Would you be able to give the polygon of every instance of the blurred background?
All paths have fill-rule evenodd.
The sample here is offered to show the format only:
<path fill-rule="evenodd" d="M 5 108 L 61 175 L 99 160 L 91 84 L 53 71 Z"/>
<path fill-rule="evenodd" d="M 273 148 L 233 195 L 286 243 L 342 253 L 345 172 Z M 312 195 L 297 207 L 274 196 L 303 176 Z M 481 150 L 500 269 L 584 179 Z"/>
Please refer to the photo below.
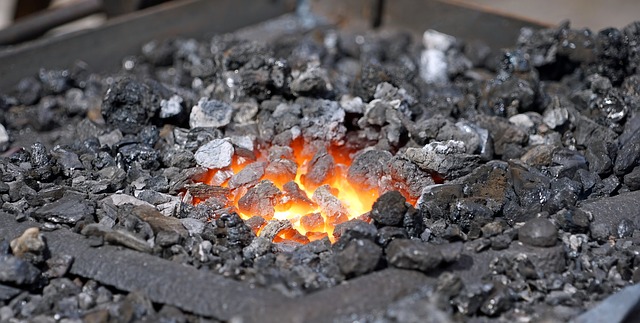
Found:
<path fill-rule="evenodd" d="M 13 44 L 45 35 L 58 35 L 78 30 L 100 26 L 109 19 L 166 2 L 172 0 L 0 0 L 0 45 Z"/>
<path fill-rule="evenodd" d="M 611 27 L 621 28 L 632 22 L 640 19 L 640 0 L 536 0 L 532 1 L 522 0 L 458 0 L 458 2 L 474 5 L 478 5 L 495 9 L 504 12 L 520 16 L 534 19 L 546 23 L 557 24 L 564 20 L 569 19 L 573 28 L 588 28 L 594 31 L 598 31 L 604 28 Z"/>
<path fill-rule="evenodd" d="M 0 34 L 0 45 L 14 44 L 45 35 L 55 35 L 86 28 L 96 27 L 115 17 L 165 2 L 181 0 L 0 0 L 0 30 L 7 27 L 14 30 L 3 30 Z M 640 0 L 537 0 L 533 1 L 521 0 L 444 0 L 444 1 L 488 9 L 549 24 L 557 24 L 567 19 L 570 20 L 572 28 L 588 28 L 595 32 L 607 27 L 621 28 L 636 20 L 640 20 Z M 420 0 L 415 0 L 415 6 L 420 5 Z"/>

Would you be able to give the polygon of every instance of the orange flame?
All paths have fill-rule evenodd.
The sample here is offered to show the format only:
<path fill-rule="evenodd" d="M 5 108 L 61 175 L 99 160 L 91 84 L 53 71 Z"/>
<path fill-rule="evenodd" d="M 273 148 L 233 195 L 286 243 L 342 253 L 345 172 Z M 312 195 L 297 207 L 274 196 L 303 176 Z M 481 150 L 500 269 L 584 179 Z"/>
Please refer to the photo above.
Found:
<path fill-rule="evenodd" d="M 326 237 L 333 241 L 333 232 L 335 225 L 351 219 L 357 218 L 370 211 L 379 194 L 376 189 L 368 190 L 360 188 L 348 181 L 347 172 L 352 160 L 351 152 L 347 151 L 342 147 L 334 145 L 328 147 L 327 152 L 335 160 L 335 170 L 320 185 L 329 185 L 332 195 L 336 197 L 346 210 L 346 214 L 333 218 L 319 205 L 311 200 L 314 195 L 315 190 L 304 185 L 304 177 L 307 173 L 308 167 L 315 153 L 314 148 L 299 138 L 292 143 L 293 155 L 297 168 L 294 181 L 306 196 L 306 201 L 292 200 L 283 197 L 275 206 L 274 220 L 288 220 L 292 227 L 281 230 L 272 241 L 277 242 L 288 240 L 305 243 Z M 229 179 L 231 174 L 236 174 L 248 164 L 257 161 L 267 161 L 267 149 L 263 149 L 256 152 L 256 160 L 234 157 L 231 166 L 225 169 L 210 170 L 206 175 L 199 180 L 206 184 L 229 187 Z M 248 192 L 246 187 L 231 188 L 231 199 L 240 217 L 246 220 L 252 218 L 255 214 L 249 214 L 241 211 L 238 205 L 239 200 Z M 280 191 L 285 192 L 285 185 L 292 179 L 285 176 L 276 176 L 265 174 L 259 180 L 270 180 Z M 253 228 L 258 235 L 267 221 L 260 221 L 259 225 Z M 194 198 L 194 205 L 203 201 Z"/>

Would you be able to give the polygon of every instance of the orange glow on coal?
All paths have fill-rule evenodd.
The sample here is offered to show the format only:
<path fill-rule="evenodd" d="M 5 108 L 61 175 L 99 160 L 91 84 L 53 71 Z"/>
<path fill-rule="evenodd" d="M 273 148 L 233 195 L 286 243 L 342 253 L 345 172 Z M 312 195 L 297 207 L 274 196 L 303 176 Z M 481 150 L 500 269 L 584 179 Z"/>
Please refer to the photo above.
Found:
<path fill-rule="evenodd" d="M 297 167 L 294 181 L 302 192 L 306 195 L 306 199 L 302 200 L 288 197 L 285 185 L 293 179 L 285 175 L 264 174 L 259 181 L 270 180 L 281 192 L 278 202 L 274 207 L 275 211 L 271 219 L 266 219 L 265 224 L 269 220 L 288 220 L 291 224 L 291 228 L 282 230 L 273 238 L 274 243 L 288 240 L 303 243 L 328 237 L 333 242 L 333 232 L 335 225 L 351 219 L 358 218 L 370 211 L 379 194 L 377 190 L 365 190 L 354 185 L 347 180 L 347 174 L 351 161 L 351 154 L 342 147 L 332 145 L 327 147 L 327 154 L 331 156 L 335 162 L 333 174 L 317 185 L 312 188 L 304 185 L 304 177 L 317 150 L 313 146 L 306 144 L 301 140 L 296 140 L 291 145 L 293 152 L 293 160 Z M 234 156 L 232 165 L 224 169 L 210 170 L 205 176 L 200 179 L 203 183 L 214 186 L 229 187 L 229 174 L 236 174 L 249 164 L 256 162 L 268 162 L 268 149 L 256 150 L 256 160 Z M 326 210 L 318 203 L 314 203 L 313 198 L 316 188 L 323 185 L 328 185 L 332 196 L 338 199 L 344 208 L 346 214 L 327 214 Z M 248 191 L 247 187 L 241 186 L 236 188 L 231 188 L 230 199 L 241 218 L 247 220 L 256 215 L 242 211 L 238 204 L 240 200 Z M 264 223 L 253 229 L 258 235 L 264 227 Z M 195 205 L 203 200 L 194 199 Z"/>

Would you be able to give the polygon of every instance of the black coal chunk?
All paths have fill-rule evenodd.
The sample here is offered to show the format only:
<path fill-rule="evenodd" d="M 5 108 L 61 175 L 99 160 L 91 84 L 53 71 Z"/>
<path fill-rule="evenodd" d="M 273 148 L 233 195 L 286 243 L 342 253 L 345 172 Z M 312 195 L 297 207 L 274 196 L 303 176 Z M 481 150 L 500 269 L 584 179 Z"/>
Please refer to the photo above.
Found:
<path fill-rule="evenodd" d="M 494 151 L 496 155 L 500 156 L 504 155 L 510 145 L 515 145 L 519 146 L 525 144 L 527 141 L 529 136 L 524 130 L 509 122 L 506 119 L 493 116 L 479 115 L 472 119 L 476 124 L 483 128 L 488 130 L 490 135 L 493 139 L 494 147 Z"/>
<path fill-rule="evenodd" d="M 61 168 L 62 172 L 67 176 L 71 176 L 75 170 L 80 170 L 85 169 L 85 167 L 80 160 L 78 154 L 68 149 L 58 146 L 56 146 L 51 152 L 52 156 Z"/>
<path fill-rule="evenodd" d="M 640 166 L 636 166 L 632 171 L 624 176 L 624 183 L 628 186 L 629 190 L 633 191 L 638 190 L 640 189 Z"/>
<path fill-rule="evenodd" d="M 306 174 L 302 175 L 301 180 L 305 187 L 311 190 L 314 190 L 324 183 L 329 178 L 334 177 L 335 167 L 335 163 L 334 159 L 325 148 L 323 148 L 317 151 L 308 165 L 308 169 Z"/>
<path fill-rule="evenodd" d="M 381 259 L 382 253 L 382 249 L 372 241 L 367 239 L 356 239 L 350 241 L 343 250 L 342 250 L 336 255 L 338 264 L 342 273 L 347 276 L 359 276 L 373 271 L 378 265 Z"/>
<path fill-rule="evenodd" d="M 145 240 L 134 232 L 123 228 L 112 229 L 98 223 L 92 223 L 83 227 L 81 233 L 86 236 L 97 238 L 100 244 L 104 241 L 114 245 L 119 245 L 127 247 L 137 251 L 150 253 L 152 249 L 151 245 Z M 132 220 L 135 218 L 131 216 L 128 220 Z M 152 236 L 152 233 L 150 227 L 149 229 Z M 127 221 L 132 224 L 133 221 Z"/>
<path fill-rule="evenodd" d="M 68 195 L 54 202 L 46 204 L 34 212 L 36 217 L 55 223 L 58 223 L 74 225 L 78 222 L 86 218 L 91 218 L 94 216 L 95 206 L 88 201 L 84 196 L 76 195 Z"/>
<path fill-rule="evenodd" d="M 224 214 L 221 217 L 215 221 L 215 226 L 213 230 L 214 236 L 213 242 L 225 246 L 236 248 L 243 248 L 249 245 L 254 240 L 255 236 L 252 232 L 250 227 L 245 224 L 238 214 L 234 213 Z"/>
<path fill-rule="evenodd" d="M 458 224 L 463 231 L 468 232 L 472 230 L 472 228 L 477 228 L 481 227 L 483 223 L 487 223 L 493 219 L 494 213 L 486 206 L 477 202 L 470 198 L 464 198 L 459 200 L 450 206 L 449 220 L 453 223 Z"/>
<path fill-rule="evenodd" d="M 405 228 L 388 226 L 384 226 L 377 231 L 376 240 L 377 243 L 385 248 L 392 241 L 396 239 L 409 239 L 410 237 L 406 229 Z"/>
<path fill-rule="evenodd" d="M 529 245 L 539 247 L 551 247 L 556 245 L 558 237 L 557 229 L 551 221 L 543 218 L 535 218 L 526 222 L 518 231 L 518 239 L 522 242 Z"/>
<path fill-rule="evenodd" d="M 515 203 L 517 198 L 511 184 L 508 164 L 503 162 L 496 161 L 492 161 L 477 168 L 469 175 L 461 179 L 464 186 L 465 195 L 472 201 L 485 206 L 495 214 L 502 212 L 505 206 L 509 207 Z M 424 200 L 428 200 L 427 196 Z"/>
<path fill-rule="evenodd" d="M 234 189 L 243 186 L 250 186 L 255 184 L 261 179 L 264 174 L 266 163 L 264 162 L 256 162 L 250 164 L 246 166 L 239 172 L 231 177 L 229 181 L 229 188 Z"/>
<path fill-rule="evenodd" d="M 265 178 L 276 180 L 280 182 L 286 182 L 293 181 L 295 178 L 297 173 L 298 165 L 294 162 L 288 159 L 280 158 L 270 161 L 265 170 Z"/>
<path fill-rule="evenodd" d="M 126 134 L 136 134 L 155 116 L 155 112 L 160 108 L 160 97 L 148 86 L 131 79 L 126 78 L 119 81 L 108 90 L 102 105 L 102 114 L 106 122 Z"/>
<path fill-rule="evenodd" d="M 295 181 L 290 181 L 283 185 L 283 194 L 278 206 L 283 208 L 284 210 L 288 210 L 291 206 L 295 205 L 297 212 L 309 212 L 314 210 L 317 206 L 298 185 Z M 313 227 L 319 226 L 320 224 L 316 216 L 307 217 L 305 221 L 310 220 L 307 224 Z M 301 221 L 305 219 L 304 216 Z"/>
<path fill-rule="evenodd" d="M 44 92 L 47 94 L 59 94 L 65 91 L 71 87 L 71 73 L 67 70 L 52 70 L 40 69 L 38 76 L 41 83 L 42 83 Z"/>
<path fill-rule="evenodd" d="M 392 157 L 391 152 L 380 150 L 368 150 L 363 153 L 357 155 L 349 168 L 348 175 L 348 180 L 353 183 L 363 187 L 365 189 L 370 189 L 378 187 L 383 175 L 387 173 L 388 164 Z"/>
<path fill-rule="evenodd" d="M 615 28 L 607 28 L 600 31 L 595 38 L 595 49 L 599 60 L 598 61 L 597 71 L 611 80 L 613 84 L 620 84 L 623 80 L 626 74 L 627 54 L 627 48 L 624 35 L 621 31 Z"/>
<path fill-rule="evenodd" d="M 622 175 L 627 173 L 631 171 L 633 167 L 637 165 L 640 160 L 640 131 L 638 131 L 625 142 L 622 145 L 618 151 L 617 157 L 615 161 L 614 172 L 618 175 Z"/>
<path fill-rule="evenodd" d="M 349 213 L 346 208 L 338 198 L 334 195 L 330 186 L 325 184 L 317 188 L 314 192 L 312 198 L 315 203 L 321 208 L 323 212 L 327 217 L 327 224 L 331 226 L 347 221 Z"/>
<path fill-rule="evenodd" d="M 160 164 L 160 154 L 153 148 L 143 144 L 129 144 L 123 146 L 118 149 L 118 153 L 116 157 L 117 162 L 124 168 L 138 166 L 143 169 L 152 170 L 159 168 Z"/>
<path fill-rule="evenodd" d="M 565 177 L 563 178 L 558 178 L 551 181 L 550 186 L 550 197 L 545 205 L 544 209 L 552 214 L 564 208 L 574 207 L 582 190 L 582 186 L 580 182 L 574 181 Z"/>
<path fill-rule="evenodd" d="M 0 255 L 0 282 L 5 283 L 19 285 L 29 285 L 34 283 L 39 279 L 41 272 L 37 267 L 27 261 L 21 259 L 10 255 Z"/>
<path fill-rule="evenodd" d="M 585 233 L 589 230 L 590 224 L 590 218 L 588 214 L 581 209 L 573 208 L 569 208 L 567 209 L 563 209 L 556 213 L 553 218 L 560 228 L 561 228 L 565 231 L 573 233 Z"/>
<path fill-rule="evenodd" d="M 401 239 L 397 239 L 390 242 L 386 249 L 387 260 L 390 265 L 399 268 L 410 269 L 428 272 L 440 266 L 445 260 L 445 258 L 439 249 L 433 245 L 416 240 Z"/>
<path fill-rule="evenodd" d="M 341 223 L 335 226 L 333 233 L 333 235 L 337 240 L 333 247 L 337 250 L 343 250 L 349 242 L 353 240 L 362 239 L 374 240 L 376 236 L 377 231 L 376 227 L 372 224 L 368 223 L 364 221 L 355 219 Z"/>
<path fill-rule="evenodd" d="M 573 151 L 566 149 L 558 149 L 554 151 L 552 158 L 552 163 L 550 168 L 550 172 L 556 177 L 563 177 L 574 178 L 574 177 L 578 169 L 588 169 L 587 161 L 583 155 L 578 152 Z"/>
<path fill-rule="evenodd" d="M 537 212 L 541 211 L 545 204 L 550 198 L 550 192 L 549 187 L 550 183 L 550 179 L 534 168 L 530 168 L 515 162 L 509 162 L 509 169 L 510 177 L 512 181 L 513 189 L 517 197 L 518 206 L 514 204 L 510 204 L 508 209 L 503 212 L 514 219 L 527 219 Z"/>
<path fill-rule="evenodd" d="M 270 181 L 264 180 L 248 190 L 246 194 L 238 200 L 238 208 L 243 212 L 250 215 L 263 217 L 264 219 L 269 220 L 272 218 L 275 212 L 275 207 L 282 192 Z"/>
<path fill-rule="evenodd" d="M 408 209 L 404 196 L 398 191 L 390 191 L 379 197 L 373 205 L 370 215 L 371 218 L 381 225 L 390 226 L 398 226 L 402 223 L 404 216 Z"/>
<path fill-rule="evenodd" d="M 617 148 L 615 144 L 611 142 L 607 141 L 600 140 L 596 140 L 589 143 L 588 148 L 585 152 L 585 157 L 589 165 L 589 170 L 596 172 L 601 175 L 610 173 L 613 167 L 613 162 L 616 151 L 617 153 Z"/>
<path fill-rule="evenodd" d="M 52 167 L 53 165 L 52 161 L 51 156 L 44 145 L 38 142 L 33 144 L 31 148 L 31 161 L 33 169 L 32 168 L 31 174 L 36 178 L 43 181 L 47 181 L 51 179 L 54 174 L 55 176 L 55 171 Z"/>
<path fill-rule="evenodd" d="M 518 113 L 528 111 L 534 106 L 537 85 L 534 81 L 522 78 L 515 77 L 511 77 L 506 80 L 493 82 L 482 94 L 481 100 L 479 104 L 479 109 L 489 115 L 495 115 L 505 117 L 509 117 Z"/>
<path fill-rule="evenodd" d="M 463 142 L 450 140 L 445 142 L 433 142 L 420 149 L 414 148 L 408 148 L 405 154 L 408 159 L 417 165 L 422 169 L 428 172 L 437 174 L 445 178 L 452 179 L 458 178 L 469 173 L 477 167 L 480 159 L 478 155 L 467 154 Z"/>
<path fill-rule="evenodd" d="M 414 163 L 402 157 L 394 156 L 388 165 L 388 178 L 384 178 L 383 182 L 385 190 L 398 190 L 406 194 L 410 197 L 416 199 L 419 197 L 424 187 L 435 184 L 435 183 L 431 176 L 426 172 L 422 170 Z"/>
<path fill-rule="evenodd" d="M 36 103 L 40 100 L 43 90 L 42 84 L 36 79 L 32 77 L 28 77 L 23 79 L 15 86 L 16 97 L 22 105 L 32 105 Z"/>

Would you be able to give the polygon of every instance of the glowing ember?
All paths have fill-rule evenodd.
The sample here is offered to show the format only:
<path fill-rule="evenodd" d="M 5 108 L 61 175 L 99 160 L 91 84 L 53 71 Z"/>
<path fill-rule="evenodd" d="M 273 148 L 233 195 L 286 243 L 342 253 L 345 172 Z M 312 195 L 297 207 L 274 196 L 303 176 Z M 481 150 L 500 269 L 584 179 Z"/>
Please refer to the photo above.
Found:
<path fill-rule="evenodd" d="M 274 147 L 260 150 L 255 154 L 236 151 L 231 165 L 227 168 L 210 170 L 205 178 L 201 179 L 204 184 L 222 187 L 228 189 L 230 200 L 238 213 L 256 233 L 272 238 L 274 242 L 289 240 L 304 243 L 328 237 L 333 241 L 333 231 L 336 225 L 361 216 L 370 211 L 379 194 L 377 190 L 364 190 L 347 181 L 347 172 L 351 162 L 350 154 L 337 146 L 323 147 L 315 147 L 297 140 L 289 147 Z M 208 197 L 201 198 L 195 197 L 194 203 L 208 202 Z M 261 232 L 268 229 L 274 233 Z"/>

